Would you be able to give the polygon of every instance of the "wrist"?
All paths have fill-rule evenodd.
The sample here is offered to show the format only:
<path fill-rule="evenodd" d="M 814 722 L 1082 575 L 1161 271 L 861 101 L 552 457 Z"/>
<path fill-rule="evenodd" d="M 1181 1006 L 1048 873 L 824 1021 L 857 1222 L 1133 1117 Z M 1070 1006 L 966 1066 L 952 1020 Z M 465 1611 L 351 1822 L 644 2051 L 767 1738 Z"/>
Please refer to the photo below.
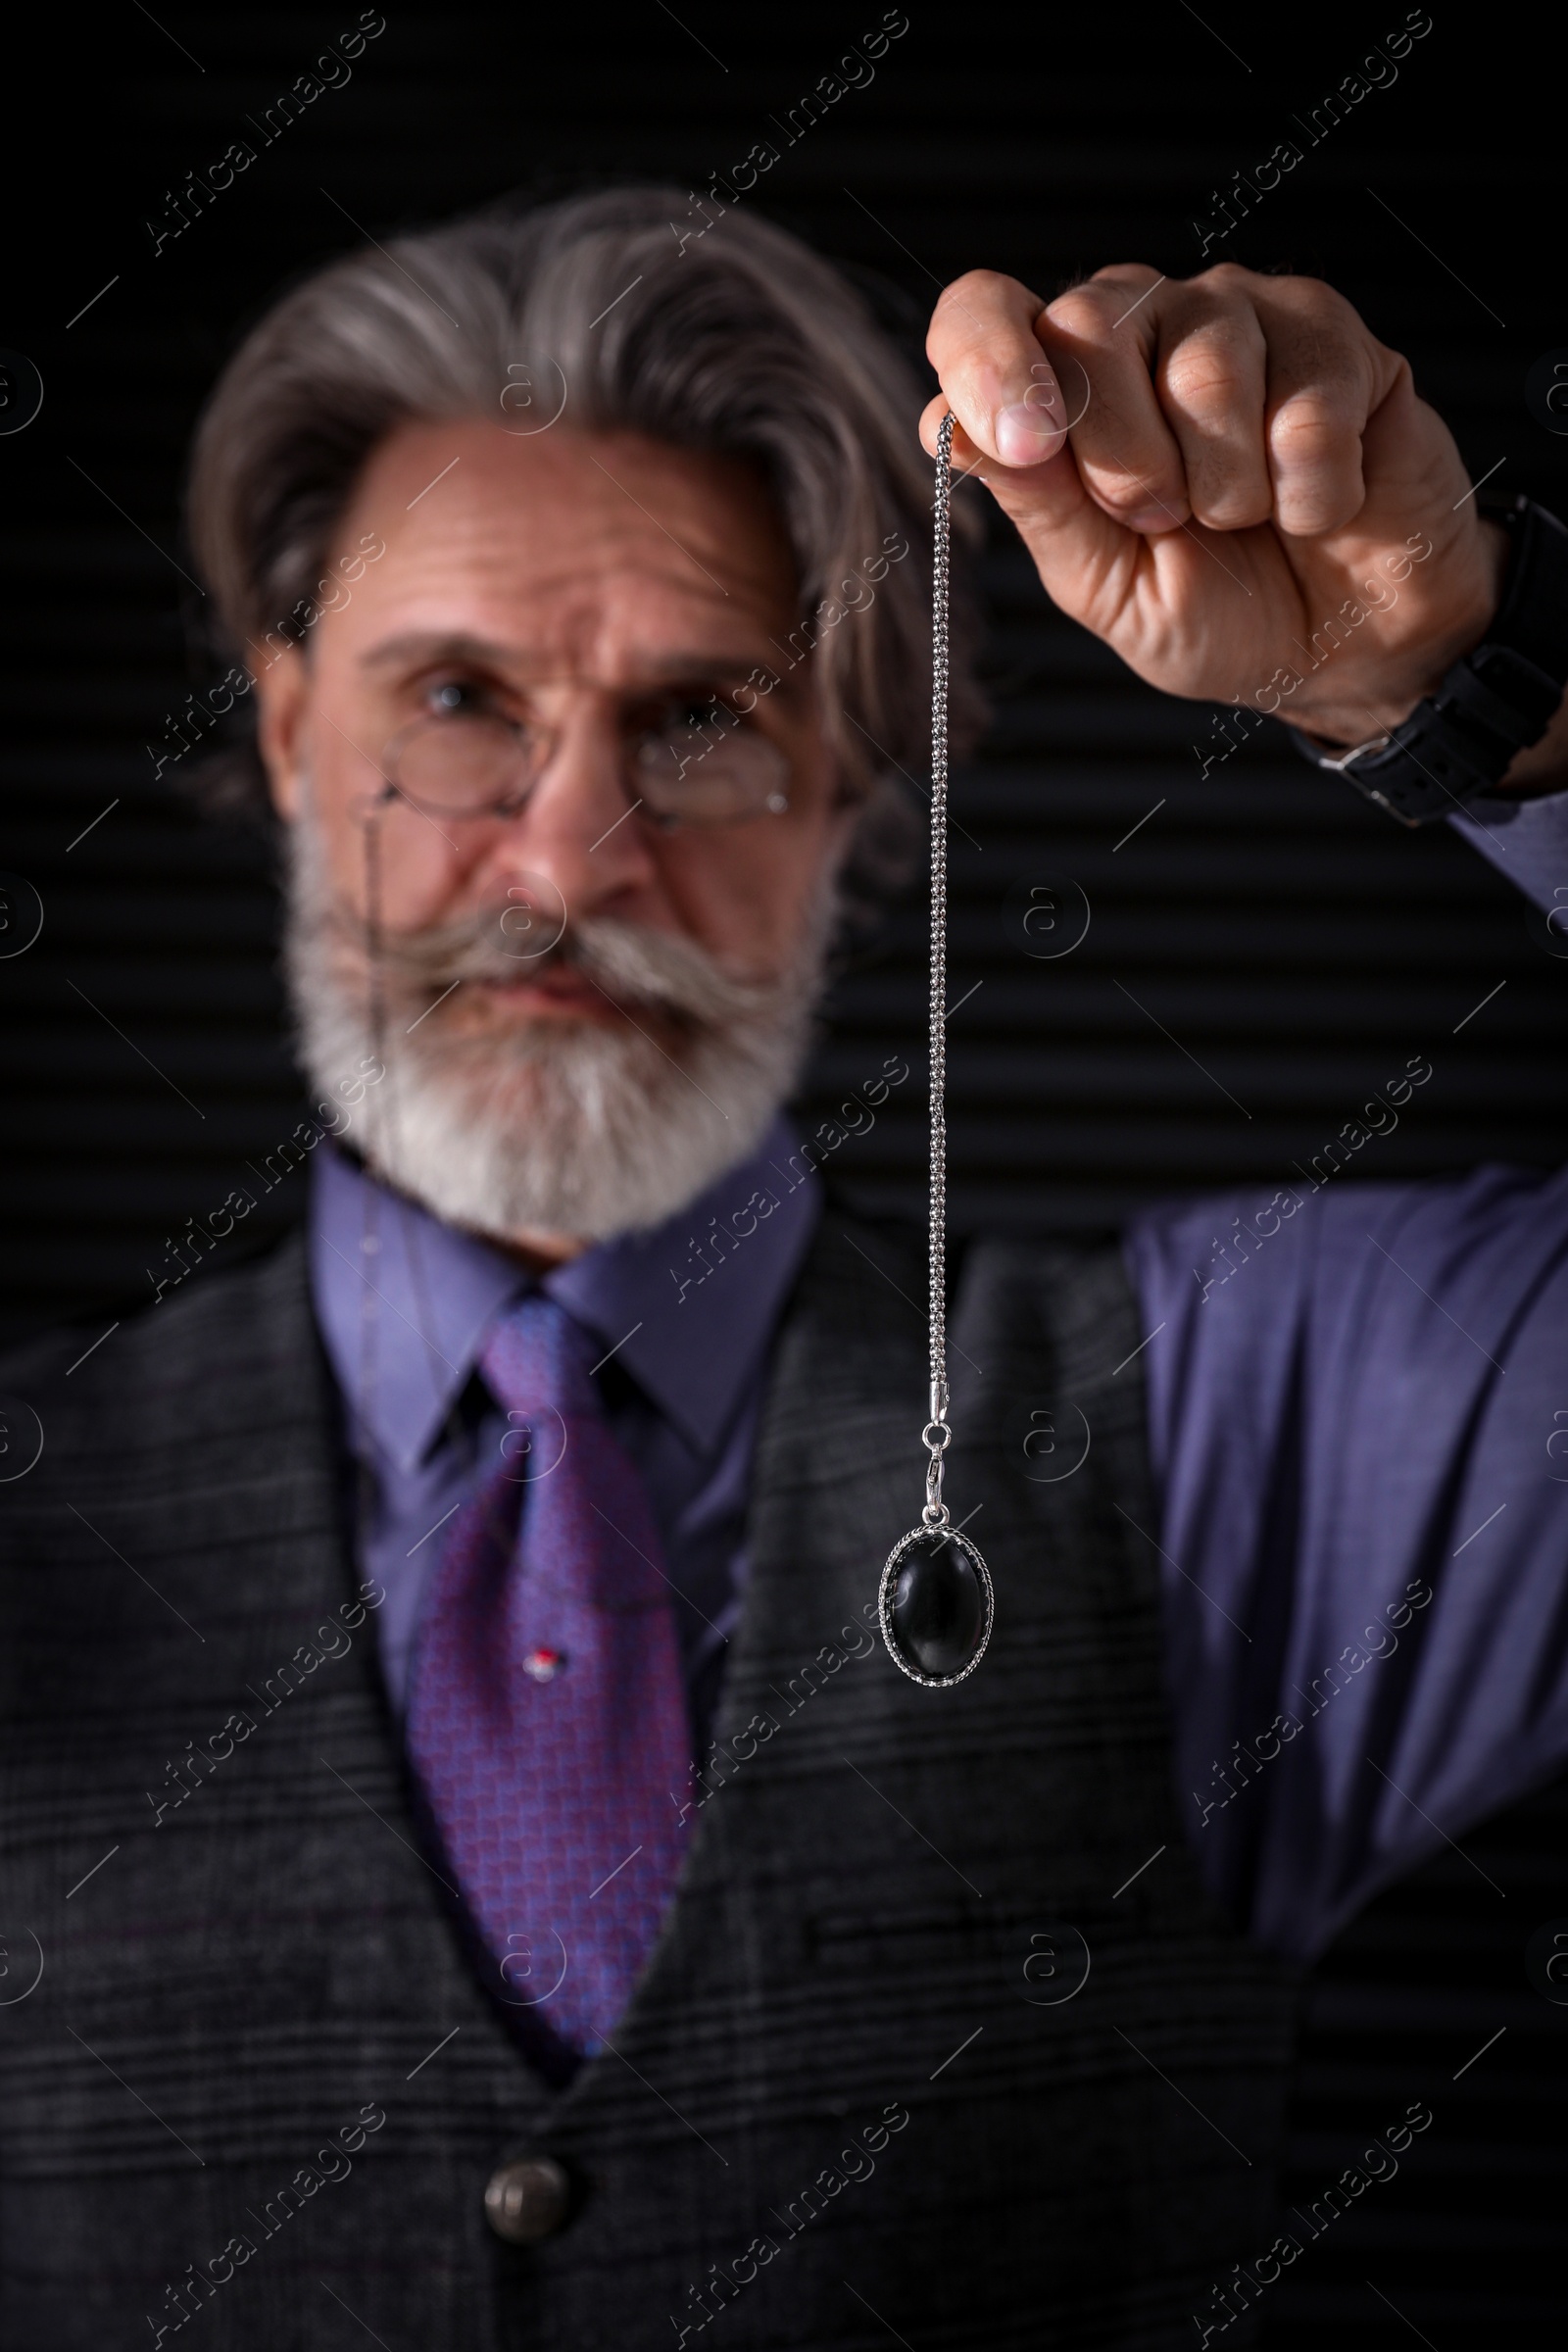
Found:
<path fill-rule="evenodd" d="M 1334 769 L 1404 824 L 1432 823 L 1491 793 L 1541 796 L 1568 783 L 1568 721 L 1562 712 L 1568 670 L 1568 528 L 1522 498 L 1507 510 L 1502 594 L 1489 620 L 1451 632 L 1461 647 L 1443 675 L 1402 714 L 1385 670 L 1383 707 L 1350 698 L 1348 672 L 1339 679 L 1340 699 L 1331 710 L 1324 700 L 1290 714 L 1298 748 L 1317 766 Z M 1445 648 L 1422 647 L 1422 668 L 1438 665 Z M 1330 726 L 1344 730 L 1350 742 L 1331 747 Z"/>

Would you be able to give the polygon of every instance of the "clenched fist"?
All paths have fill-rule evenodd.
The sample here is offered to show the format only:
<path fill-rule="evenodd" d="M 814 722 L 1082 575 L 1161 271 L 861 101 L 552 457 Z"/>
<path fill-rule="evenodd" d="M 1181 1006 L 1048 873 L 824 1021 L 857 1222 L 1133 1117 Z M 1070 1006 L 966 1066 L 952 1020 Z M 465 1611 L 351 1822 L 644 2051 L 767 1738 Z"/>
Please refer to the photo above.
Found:
<path fill-rule="evenodd" d="M 939 297 L 926 345 L 943 390 L 921 419 L 927 449 L 951 406 L 956 469 L 978 474 L 1019 530 L 1052 599 L 1164 692 L 1275 711 L 1329 744 L 1359 744 L 1396 725 L 1484 633 L 1497 603 L 1504 534 L 1481 516 L 1453 439 L 1439 415 L 1416 395 L 1407 361 L 1380 344 L 1342 296 L 1318 280 L 1257 274 L 1229 263 L 1179 282 L 1139 265 L 1108 268 L 1047 305 L 1014 278 L 977 270 Z"/>

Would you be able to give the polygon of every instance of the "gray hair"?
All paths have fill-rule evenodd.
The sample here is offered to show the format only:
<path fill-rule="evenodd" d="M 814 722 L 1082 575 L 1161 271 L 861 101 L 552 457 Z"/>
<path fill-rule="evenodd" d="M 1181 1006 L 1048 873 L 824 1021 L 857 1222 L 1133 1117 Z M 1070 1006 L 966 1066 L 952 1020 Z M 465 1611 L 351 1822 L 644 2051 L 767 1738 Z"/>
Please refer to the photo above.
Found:
<path fill-rule="evenodd" d="M 236 646 L 307 637 L 334 530 L 371 450 L 404 421 L 474 415 L 526 431 L 560 414 L 579 429 L 636 429 L 659 441 L 749 459 L 765 476 L 796 557 L 801 615 L 787 659 L 810 654 L 845 792 L 862 803 L 850 895 L 875 895 L 898 879 L 916 826 L 898 775 L 919 778 L 927 769 L 931 469 L 915 435 L 921 398 L 913 373 L 848 280 L 796 238 L 753 214 L 733 210 L 695 233 L 687 198 L 656 187 L 598 192 L 521 211 L 497 209 L 349 256 L 314 275 L 281 300 L 251 333 L 221 375 L 198 431 L 190 492 L 190 537 L 223 627 Z M 960 660 L 952 700 L 958 745 L 975 730 L 978 701 Z M 263 789 L 254 751 L 245 787 L 230 774 L 229 803 Z M 907 556 L 876 566 L 902 541 Z"/>

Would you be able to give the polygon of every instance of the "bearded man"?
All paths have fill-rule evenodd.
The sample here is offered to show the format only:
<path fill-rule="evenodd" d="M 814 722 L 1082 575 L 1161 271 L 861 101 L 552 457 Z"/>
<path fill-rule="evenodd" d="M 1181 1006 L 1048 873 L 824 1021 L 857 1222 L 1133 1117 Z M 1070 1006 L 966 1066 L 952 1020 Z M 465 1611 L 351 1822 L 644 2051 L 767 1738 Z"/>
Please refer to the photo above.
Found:
<path fill-rule="evenodd" d="M 1449 434 L 1393 355 L 1328 287 L 1221 268 L 1181 285 L 1117 267 L 1053 302 L 979 270 L 942 296 L 928 345 L 942 389 L 928 409 L 855 295 L 798 243 L 741 211 L 680 240 L 662 194 L 619 191 L 357 253 L 286 297 L 234 357 L 201 428 L 192 539 L 255 690 L 259 765 L 288 844 L 287 969 L 306 1073 L 356 1120 L 318 1159 L 307 1232 L 155 1305 L 88 1358 L 69 1336 L 9 1364 L 45 1449 L 6 1494 L 4 1823 L 8 1946 L 0 2294 L 6 2340 L 56 2351 L 197 2330 L 216 2346 L 625 2347 L 717 2335 L 736 2346 L 1160 2346 L 1231 2330 L 1301 2252 L 1270 2186 L 1298 1970 L 1371 1893 L 1568 1754 L 1563 1494 L 1549 1460 L 1568 1220 L 1563 1181 L 1513 1174 L 1158 1211 L 1109 1253 L 977 1240 L 955 1278 L 952 1497 L 983 1521 L 998 1625 L 984 1670 L 948 1691 L 917 1689 L 873 1641 L 877 1571 L 916 1512 L 925 1384 L 921 1237 L 839 1215 L 783 1116 L 842 910 L 887 881 L 924 751 L 930 467 L 938 423 L 1017 526 L 1053 598 L 1168 692 L 1286 711 L 1314 753 L 1411 820 L 1447 814 L 1547 906 L 1562 863 L 1568 563 L 1551 517 L 1480 515 Z M 1044 1401 L 1088 1450 L 1046 1478 L 1015 1430 Z"/>

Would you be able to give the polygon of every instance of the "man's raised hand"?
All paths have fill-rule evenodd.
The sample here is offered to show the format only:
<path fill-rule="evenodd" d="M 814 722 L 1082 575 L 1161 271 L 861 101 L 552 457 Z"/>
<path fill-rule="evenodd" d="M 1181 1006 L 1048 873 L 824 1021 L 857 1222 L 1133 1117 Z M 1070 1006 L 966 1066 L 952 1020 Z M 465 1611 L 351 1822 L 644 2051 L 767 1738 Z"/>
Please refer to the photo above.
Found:
<path fill-rule="evenodd" d="M 943 390 L 921 418 L 927 450 L 948 408 L 955 412 L 954 467 L 980 477 L 1019 530 L 1052 599 L 1164 692 L 1272 710 L 1330 742 L 1357 743 L 1398 723 L 1457 657 L 1482 638 L 1498 599 L 1503 534 L 1479 516 L 1454 441 L 1438 414 L 1416 396 L 1407 361 L 1377 342 L 1348 303 L 1323 282 L 1222 266 L 1181 282 L 1132 264 L 1107 269 L 1047 305 L 1015 279 L 981 270 L 959 278 L 939 297 L 926 345 Z"/>

